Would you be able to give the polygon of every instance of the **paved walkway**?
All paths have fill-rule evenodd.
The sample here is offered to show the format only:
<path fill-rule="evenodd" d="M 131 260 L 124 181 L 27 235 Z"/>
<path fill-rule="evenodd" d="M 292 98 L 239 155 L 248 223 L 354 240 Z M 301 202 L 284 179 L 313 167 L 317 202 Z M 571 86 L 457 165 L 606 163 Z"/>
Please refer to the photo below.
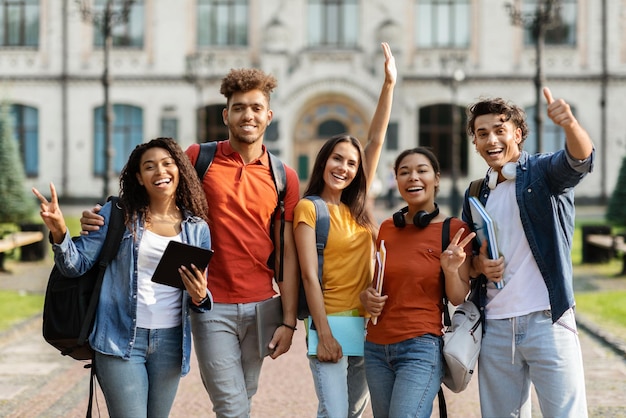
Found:
<path fill-rule="evenodd" d="M 47 417 L 84 417 L 86 409 L 89 385 L 89 370 L 83 369 L 83 363 L 62 357 L 57 351 L 45 343 L 41 336 L 41 321 L 38 315 L 0 335 L 0 417 L 24 418 Z M 316 400 L 310 372 L 305 355 L 304 332 L 300 323 L 291 349 L 287 354 L 276 360 L 267 359 L 264 364 L 258 394 L 253 398 L 252 417 L 314 417 L 316 409 Z M 626 417 L 626 360 L 590 333 L 582 330 L 580 337 L 584 358 L 590 417 Z M 195 357 L 192 357 L 191 373 L 181 381 L 171 418 L 201 417 L 214 417 L 209 399 L 200 380 Z M 0 289 L 9 289 L 42 292 L 45 287 L 52 260 L 38 262 L 9 264 L 14 274 L 0 274 Z M 478 390 L 475 378 L 468 389 L 460 394 L 447 393 L 449 417 L 479 418 Z M 623 344 L 608 331 L 584 319 L 585 328 Z M 96 407 L 101 417 L 108 416 L 103 396 L 98 391 Z M 585 286 L 595 286 L 601 279 L 588 276 Z M 612 281 L 613 286 L 626 287 L 626 281 Z M 367 411 L 366 418 L 372 418 L 371 410 Z M 539 409 L 535 407 L 535 416 L 539 416 Z M 438 416 L 435 404 L 433 417 Z"/>

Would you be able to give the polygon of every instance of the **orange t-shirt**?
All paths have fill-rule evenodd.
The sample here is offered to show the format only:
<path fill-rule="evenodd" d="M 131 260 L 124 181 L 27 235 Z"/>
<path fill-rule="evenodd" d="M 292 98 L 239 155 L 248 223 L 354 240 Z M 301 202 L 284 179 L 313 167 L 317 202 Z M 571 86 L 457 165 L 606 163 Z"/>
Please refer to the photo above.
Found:
<path fill-rule="evenodd" d="M 411 223 L 403 228 L 395 227 L 391 219 L 387 219 L 382 224 L 379 231 L 377 246 L 379 249 L 381 240 L 385 240 L 386 254 L 386 262 L 382 293 L 389 296 L 375 325 L 369 321 L 367 329 L 367 340 L 379 344 L 391 344 L 427 334 L 442 335 L 443 284 L 440 278 L 440 261 L 443 223 L 432 223 L 425 228 L 418 228 Z M 470 232 L 466 224 L 457 218 L 452 218 L 450 225 L 450 240 L 461 227 L 465 228 L 464 237 Z M 466 252 L 471 252 L 471 244 L 466 247 Z"/>
<path fill-rule="evenodd" d="M 208 286 L 216 303 L 246 303 L 264 300 L 274 295 L 272 280 L 274 272 L 266 265 L 274 248 L 270 235 L 270 221 L 278 200 L 276 190 L 269 165 L 269 158 L 264 145 L 262 157 L 246 165 L 227 140 L 218 143 L 214 159 L 207 174 L 202 181 L 209 208 L 208 215 L 213 248 L 215 253 L 209 265 L 208 276 Z M 293 210 L 299 199 L 299 181 L 296 173 L 292 168 L 285 166 L 287 179 L 285 203 L 285 222 L 293 222 Z M 199 144 L 193 144 L 185 151 L 194 165 L 199 153 Z"/>

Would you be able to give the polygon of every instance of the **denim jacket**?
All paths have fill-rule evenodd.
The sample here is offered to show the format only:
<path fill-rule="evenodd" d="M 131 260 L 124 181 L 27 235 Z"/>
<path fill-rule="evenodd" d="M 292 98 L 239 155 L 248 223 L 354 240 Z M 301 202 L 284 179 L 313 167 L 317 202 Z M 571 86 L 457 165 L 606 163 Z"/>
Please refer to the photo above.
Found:
<path fill-rule="evenodd" d="M 117 255 L 111 262 L 104 275 L 94 326 L 88 340 L 93 349 L 101 353 L 129 359 L 136 335 L 137 295 L 137 262 L 139 245 L 144 231 L 144 221 L 138 220 L 136 226 L 135 238 L 128 228 L 124 232 Z M 101 250 L 108 228 L 108 222 L 111 212 L 111 202 L 103 206 L 99 213 L 105 220 L 104 225 L 98 230 L 71 240 L 69 230 L 61 244 L 53 244 L 54 258 L 56 265 L 65 276 L 77 276 L 86 272 L 95 264 Z M 182 302 L 183 352 L 181 370 L 181 376 L 186 375 L 190 370 L 191 335 L 189 309 L 206 310 L 212 307 L 212 298 L 209 291 L 209 300 L 200 307 L 195 307 L 184 289 L 181 293 Z M 210 249 L 211 241 L 208 225 L 201 218 L 192 216 L 188 213 L 184 213 L 182 224 L 182 242 Z"/>
<path fill-rule="evenodd" d="M 552 321 L 556 322 L 564 312 L 575 305 L 572 278 L 571 250 L 573 237 L 575 212 L 574 201 L 574 188 L 588 173 L 592 171 L 595 153 L 595 148 L 590 157 L 582 161 L 574 160 L 566 150 L 549 153 L 530 155 L 523 150 L 516 166 L 516 176 L 515 180 L 516 198 L 524 231 L 534 258 L 542 275 L 548 291 L 551 308 Z M 486 278 L 482 275 L 479 280 L 479 305 L 483 313 L 486 303 Z M 462 217 L 468 225 L 473 225 L 468 201 L 469 189 L 465 193 Z M 487 202 L 490 192 L 485 178 L 478 198 L 483 204 Z M 475 251 L 479 250 L 475 241 Z"/>

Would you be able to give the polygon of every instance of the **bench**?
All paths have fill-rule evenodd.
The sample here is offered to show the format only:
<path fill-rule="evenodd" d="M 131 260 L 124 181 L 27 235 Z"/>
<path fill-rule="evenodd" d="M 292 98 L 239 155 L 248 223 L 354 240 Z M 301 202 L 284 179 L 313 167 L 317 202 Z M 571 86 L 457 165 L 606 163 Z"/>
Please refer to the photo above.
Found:
<path fill-rule="evenodd" d="M 622 252 L 622 258 L 623 262 L 621 275 L 626 274 L 626 245 L 625 241 L 624 236 L 618 235 L 590 234 L 586 236 L 586 242 L 596 247 L 612 251 L 614 255 L 618 252 Z"/>
<path fill-rule="evenodd" d="M 39 242 L 44 239 L 44 234 L 39 231 L 22 231 L 18 232 L 14 232 L 7 235 L 0 239 L 0 271 L 6 271 L 4 267 L 4 253 L 12 250 L 21 247 Z"/>

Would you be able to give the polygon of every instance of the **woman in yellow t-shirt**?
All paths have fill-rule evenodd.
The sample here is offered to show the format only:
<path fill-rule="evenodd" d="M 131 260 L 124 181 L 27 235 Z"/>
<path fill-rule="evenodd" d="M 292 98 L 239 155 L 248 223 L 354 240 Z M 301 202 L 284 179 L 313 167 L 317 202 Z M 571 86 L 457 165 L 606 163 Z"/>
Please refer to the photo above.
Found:
<path fill-rule="evenodd" d="M 340 345 L 333 335 L 327 319 L 328 314 L 363 315 L 364 311 L 358 296 L 371 283 L 373 245 L 377 228 L 366 207 L 366 196 L 377 167 L 390 115 L 393 94 L 397 73 L 393 56 L 388 45 L 384 42 L 382 46 L 385 57 L 385 79 L 368 135 L 368 142 L 364 150 L 357 138 L 347 135 L 338 135 L 331 138 L 324 144 L 318 153 L 305 196 L 320 196 L 329 209 L 330 225 L 327 244 L 324 250 L 324 262 L 322 274 L 323 290 L 319 282 L 315 229 L 316 219 L 314 204 L 309 199 L 302 199 L 294 209 L 294 234 L 308 306 L 319 337 L 316 356 L 310 356 L 309 360 L 318 399 L 318 417 L 360 417 L 366 408 L 369 398 L 362 356 L 344 356 Z"/>
<path fill-rule="evenodd" d="M 407 206 L 381 224 L 377 242 L 379 249 L 383 239 L 386 252 L 384 275 L 381 293 L 372 286 L 362 292 L 361 301 L 372 319 L 368 324 L 365 346 L 365 368 L 375 417 L 430 417 L 434 398 L 440 388 L 444 372 L 442 331 L 443 293 L 440 270 L 445 274 L 445 292 L 450 302 L 455 305 L 462 303 L 469 290 L 469 258 L 465 253 L 471 249 L 469 244 L 475 235 L 464 222 L 456 218 L 450 219 L 450 245 L 442 252 L 442 228 L 446 215 L 440 213 L 435 198 L 438 191 L 440 174 L 439 164 L 434 154 L 426 148 L 419 147 L 402 152 L 396 160 L 395 167 L 397 187 Z"/>

